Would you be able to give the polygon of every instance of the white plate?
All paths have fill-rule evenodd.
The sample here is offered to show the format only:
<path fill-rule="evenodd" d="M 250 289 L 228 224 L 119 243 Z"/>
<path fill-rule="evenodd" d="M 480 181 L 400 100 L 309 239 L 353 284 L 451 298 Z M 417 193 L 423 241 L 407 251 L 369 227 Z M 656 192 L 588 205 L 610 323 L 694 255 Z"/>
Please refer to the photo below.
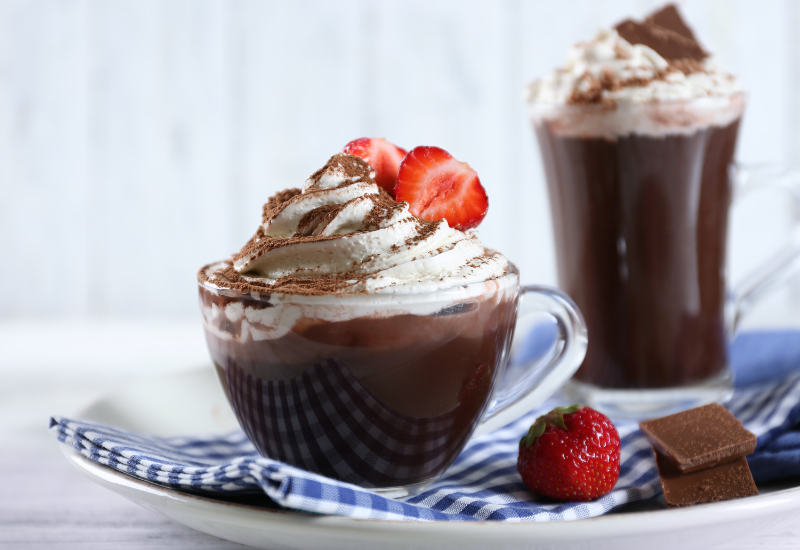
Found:
<path fill-rule="evenodd" d="M 660 509 L 657 503 L 651 503 L 593 519 L 551 523 L 447 522 L 401 522 L 353 519 L 297 513 L 194 496 L 141 481 L 88 460 L 73 449 L 62 445 L 62 449 L 72 464 L 94 481 L 146 508 L 208 534 L 258 548 L 327 549 L 366 549 L 451 548 L 455 550 L 519 548 L 578 549 L 673 548 L 677 545 L 705 548 L 763 531 L 794 519 L 800 507 L 800 487 L 761 487 L 762 495 L 680 509 Z M 221 432 L 234 429 L 237 425 L 211 367 L 129 387 L 95 402 L 78 413 L 78 417 L 141 432 L 167 436 Z"/>

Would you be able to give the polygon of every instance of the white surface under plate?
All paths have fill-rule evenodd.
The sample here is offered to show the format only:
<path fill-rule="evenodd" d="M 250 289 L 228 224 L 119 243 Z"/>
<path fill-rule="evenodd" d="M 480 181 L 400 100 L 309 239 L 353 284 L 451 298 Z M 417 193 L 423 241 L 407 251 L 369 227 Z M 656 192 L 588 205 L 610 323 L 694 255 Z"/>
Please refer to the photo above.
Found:
<path fill-rule="evenodd" d="M 194 496 L 138 480 L 88 460 L 72 448 L 61 446 L 70 462 L 94 481 L 146 508 L 203 532 L 225 539 L 264 549 L 382 549 L 435 548 L 460 550 L 479 549 L 602 549 L 649 548 L 708 548 L 794 521 L 800 508 L 800 486 L 762 487 L 758 496 L 679 509 L 662 509 L 660 503 L 651 502 L 597 518 L 567 522 L 530 523 L 470 522 L 402 522 L 352 519 L 291 512 L 264 507 L 260 502 L 242 504 Z M 78 417 L 141 432 L 165 436 L 224 432 L 236 428 L 236 422 L 211 367 L 135 385 L 101 399 L 77 413 Z"/>

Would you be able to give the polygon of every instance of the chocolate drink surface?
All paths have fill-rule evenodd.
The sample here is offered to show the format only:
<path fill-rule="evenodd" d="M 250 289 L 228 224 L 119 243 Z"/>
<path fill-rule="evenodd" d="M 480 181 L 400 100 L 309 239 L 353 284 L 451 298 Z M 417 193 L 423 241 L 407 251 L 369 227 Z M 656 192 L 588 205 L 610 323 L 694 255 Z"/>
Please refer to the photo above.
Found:
<path fill-rule="evenodd" d="M 631 133 L 614 137 L 562 135 L 551 120 L 535 125 L 548 183 L 555 236 L 560 287 L 572 296 L 585 315 L 589 333 L 589 345 L 585 362 L 575 376 L 577 380 L 605 388 L 661 388 L 690 385 L 718 376 L 727 366 L 724 312 L 726 240 L 731 189 L 729 169 L 733 158 L 739 124 L 739 118 L 725 125 L 700 127 L 690 132 L 653 135 Z"/>

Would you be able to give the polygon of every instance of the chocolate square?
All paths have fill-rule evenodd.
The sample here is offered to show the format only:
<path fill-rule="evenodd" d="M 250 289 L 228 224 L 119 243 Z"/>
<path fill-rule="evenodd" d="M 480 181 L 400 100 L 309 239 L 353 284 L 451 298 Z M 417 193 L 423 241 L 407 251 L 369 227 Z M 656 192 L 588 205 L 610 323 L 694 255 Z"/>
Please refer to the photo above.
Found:
<path fill-rule="evenodd" d="M 632 44 L 641 44 L 651 48 L 668 61 L 680 59 L 691 59 L 699 61 L 709 56 L 698 43 L 676 32 L 658 25 L 643 23 L 639 23 L 629 19 L 620 23 L 615 27 L 620 37 Z"/>
<path fill-rule="evenodd" d="M 694 472 L 749 455 L 755 450 L 757 438 L 750 432 L 725 408 L 717 404 L 710 404 L 661 418 L 639 423 L 640 429 L 657 451 L 673 462 L 677 470 L 685 474 Z"/>
<path fill-rule="evenodd" d="M 680 14 L 675 4 L 668 4 L 658 11 L 651 14 L 644 21 L 645 24 L 656 25 L 677 33 L 690 40 L 696 42 L 696 38 L 691 30 L 686 24 Z"/>
<path fill-rule="evenodd" d="M 656 459 L 665 500 L 668 507 L 678 507 L 710 502 L 740 498 L 759 494 L 754 482 L 746 459 L 742 458 L 710 468 L 687 474 L 681 473 L 669 459 L 656 452 Z"/>

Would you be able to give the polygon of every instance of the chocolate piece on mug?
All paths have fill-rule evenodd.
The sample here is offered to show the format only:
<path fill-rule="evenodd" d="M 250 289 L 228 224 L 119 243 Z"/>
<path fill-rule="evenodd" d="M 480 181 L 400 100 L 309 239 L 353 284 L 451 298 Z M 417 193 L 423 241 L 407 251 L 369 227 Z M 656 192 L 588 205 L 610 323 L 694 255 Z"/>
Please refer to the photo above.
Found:
<path fill-rule="evenodd" d="M 721 405 L 710 404 L 660 418 L 639 423 L 641 430 L 657 451 L 673 462 L 678 471 L 685 474 L 705 469 L 749 455 L 755 450 L 757 439 L 754 434 L 745 429 L 740 421 Z"/>
<path fill-rule="evenodd" d="M 620 23 L 615 27 L 620 37 L 632 44 L 641 44 L 649 47 L 668 61 L 680 59 L 691 59 L 699 61 L 709 56 L 698 43 L 685 37 L 673 31 L 656 25 L 641 23 L 628 19 Z"/>
<path fill-rule="evenodd" d="M 734 461 L 691 473 L 681 473 L 670 460 L 656 451 L 656 459 L 665 500 L 668 507 L 679 507 L 710 502 L 740 498 L 748 496 L 758 495 L 758 490 L 754 482 L 746 459 L 742 457 Z"/>
<path fill-rule="evenodd" d="M 651 14 L 644 20 L 644 24 L 655 25 L 677 33 L 693 42 L 697 42 L 693 32 L 688 26 L 681 16 L 675 4 L 668 4 L 658 11 Z"/>

